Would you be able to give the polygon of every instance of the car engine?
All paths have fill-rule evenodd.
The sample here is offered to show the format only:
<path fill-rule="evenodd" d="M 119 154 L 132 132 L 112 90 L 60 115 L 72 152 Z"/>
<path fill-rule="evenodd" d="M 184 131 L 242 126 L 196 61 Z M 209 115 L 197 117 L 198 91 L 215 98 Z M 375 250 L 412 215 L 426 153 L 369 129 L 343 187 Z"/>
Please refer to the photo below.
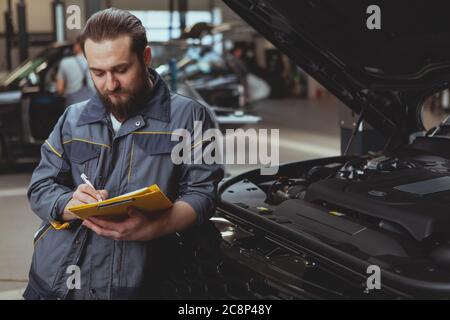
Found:
<path fill-rule="evenodd" d="M 233 184 L 222 193 L 222 201 L 231 203 L 291 229 L 311 234 L 323 241 L 351 251 L 360 251 L 373 256 L 431 259 L 445 268 L 450 267 L 450 216 L 448 212 L 450 205 L 450 164 L 448 159 L 435 155 L 425 154 L 410 147 L 395 155 L 369 155 L 361 157 L 341 157 L 321 159 L 321 164 L 314 160 L 282 167 L 274 179 L 268 179 L 258 175 L 251 175 L 237 183 Z"/>

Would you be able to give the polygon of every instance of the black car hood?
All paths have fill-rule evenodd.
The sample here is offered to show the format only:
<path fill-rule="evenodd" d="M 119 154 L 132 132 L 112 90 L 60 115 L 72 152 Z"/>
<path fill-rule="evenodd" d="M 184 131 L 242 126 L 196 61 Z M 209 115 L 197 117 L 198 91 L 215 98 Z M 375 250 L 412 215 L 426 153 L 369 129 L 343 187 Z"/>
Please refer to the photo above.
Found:
<path fill-rule="evenodd" d="M 418 115 L 419 108 L 424 99 L 435 91 L 449 87 L 448 82 L 450 78 L 450 26 L 449 5 L 447 1 L 399 0 L 372 1 L 358 0 L 223 0 L 227 5 L 289 57 L 357 113 L 364 112 L 364 119 L 389 139 L 391 148 L 407 142 L 409 134 L 422 128 Z M 371 5 L 378 5 L 381 13 L 381 30 L 369 30 L 365 22 L 372 15 L 367 13 L 367 8 Z"/>

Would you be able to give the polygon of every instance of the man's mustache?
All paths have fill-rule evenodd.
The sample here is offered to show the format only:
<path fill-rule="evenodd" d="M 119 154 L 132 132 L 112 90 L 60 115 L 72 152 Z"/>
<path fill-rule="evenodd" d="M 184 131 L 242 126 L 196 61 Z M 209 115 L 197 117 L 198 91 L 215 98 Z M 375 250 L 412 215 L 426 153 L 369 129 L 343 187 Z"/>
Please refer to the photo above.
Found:
<path fill-rule="evenodd" d="M 130 94 L 130 90 L 119 89 L 119 90 L 109 91 L 105 91 L 104 90 L 103 95 L 120 94 Z"/>

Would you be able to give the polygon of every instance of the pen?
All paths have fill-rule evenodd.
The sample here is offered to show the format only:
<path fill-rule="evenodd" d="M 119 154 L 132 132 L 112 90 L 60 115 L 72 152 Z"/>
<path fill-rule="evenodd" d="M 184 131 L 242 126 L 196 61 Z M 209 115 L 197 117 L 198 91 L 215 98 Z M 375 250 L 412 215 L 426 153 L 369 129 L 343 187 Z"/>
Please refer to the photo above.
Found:
<path fill-rule="evenodd" d="M 95 190 L 96 190 L 92 184 L 89 180 L 85 173 L 82 173 L 81 176 L 81 178 L 84 182 L 85 183 Z M 97 198 L 98 202 L 101 202 L 102 200 Z"/>

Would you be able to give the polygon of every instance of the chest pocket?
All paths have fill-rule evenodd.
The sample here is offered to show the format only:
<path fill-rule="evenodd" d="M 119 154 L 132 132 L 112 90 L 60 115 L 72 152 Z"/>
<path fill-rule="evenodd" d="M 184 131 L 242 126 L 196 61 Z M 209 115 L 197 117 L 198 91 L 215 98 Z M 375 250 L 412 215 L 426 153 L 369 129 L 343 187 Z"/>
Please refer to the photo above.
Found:
<path fill-rule="evenodd" d="M 179 142 L 175 141 L 171 141 L 171 134 L 145 133 L 133 134 L 133 139 L 130 158 L 129 156 L 129 169 L 127 177 L 130 191 L 147 186 L 156 182 L 163 189 L 173 172 L 174 165 L 171 159 L 171 154 L 173 147 Z"/>
<path fill-rule="evenodd" d="M 98 162 L 101 152 L 102 146 L 92 143 L 83 141 L 73 140 L 67 144 L 66 149 L 69 155 L 72 165 L 72 169 L 76 169 L 73 175 L 78 175 L 84 172 L 88 177 L 92 178 L 93 174 L 99 163 Z"/>
<path fill-rule="evenodd" d="M 149 134 L 135 134 L 133 138 L 134 144 L 141 150 L 142 154 L 147 155 L 160 155 L 171 154 L 173 147 L 179 142 L 175 141 L 171 141 L 171 134 L 147 133 Z"/>

